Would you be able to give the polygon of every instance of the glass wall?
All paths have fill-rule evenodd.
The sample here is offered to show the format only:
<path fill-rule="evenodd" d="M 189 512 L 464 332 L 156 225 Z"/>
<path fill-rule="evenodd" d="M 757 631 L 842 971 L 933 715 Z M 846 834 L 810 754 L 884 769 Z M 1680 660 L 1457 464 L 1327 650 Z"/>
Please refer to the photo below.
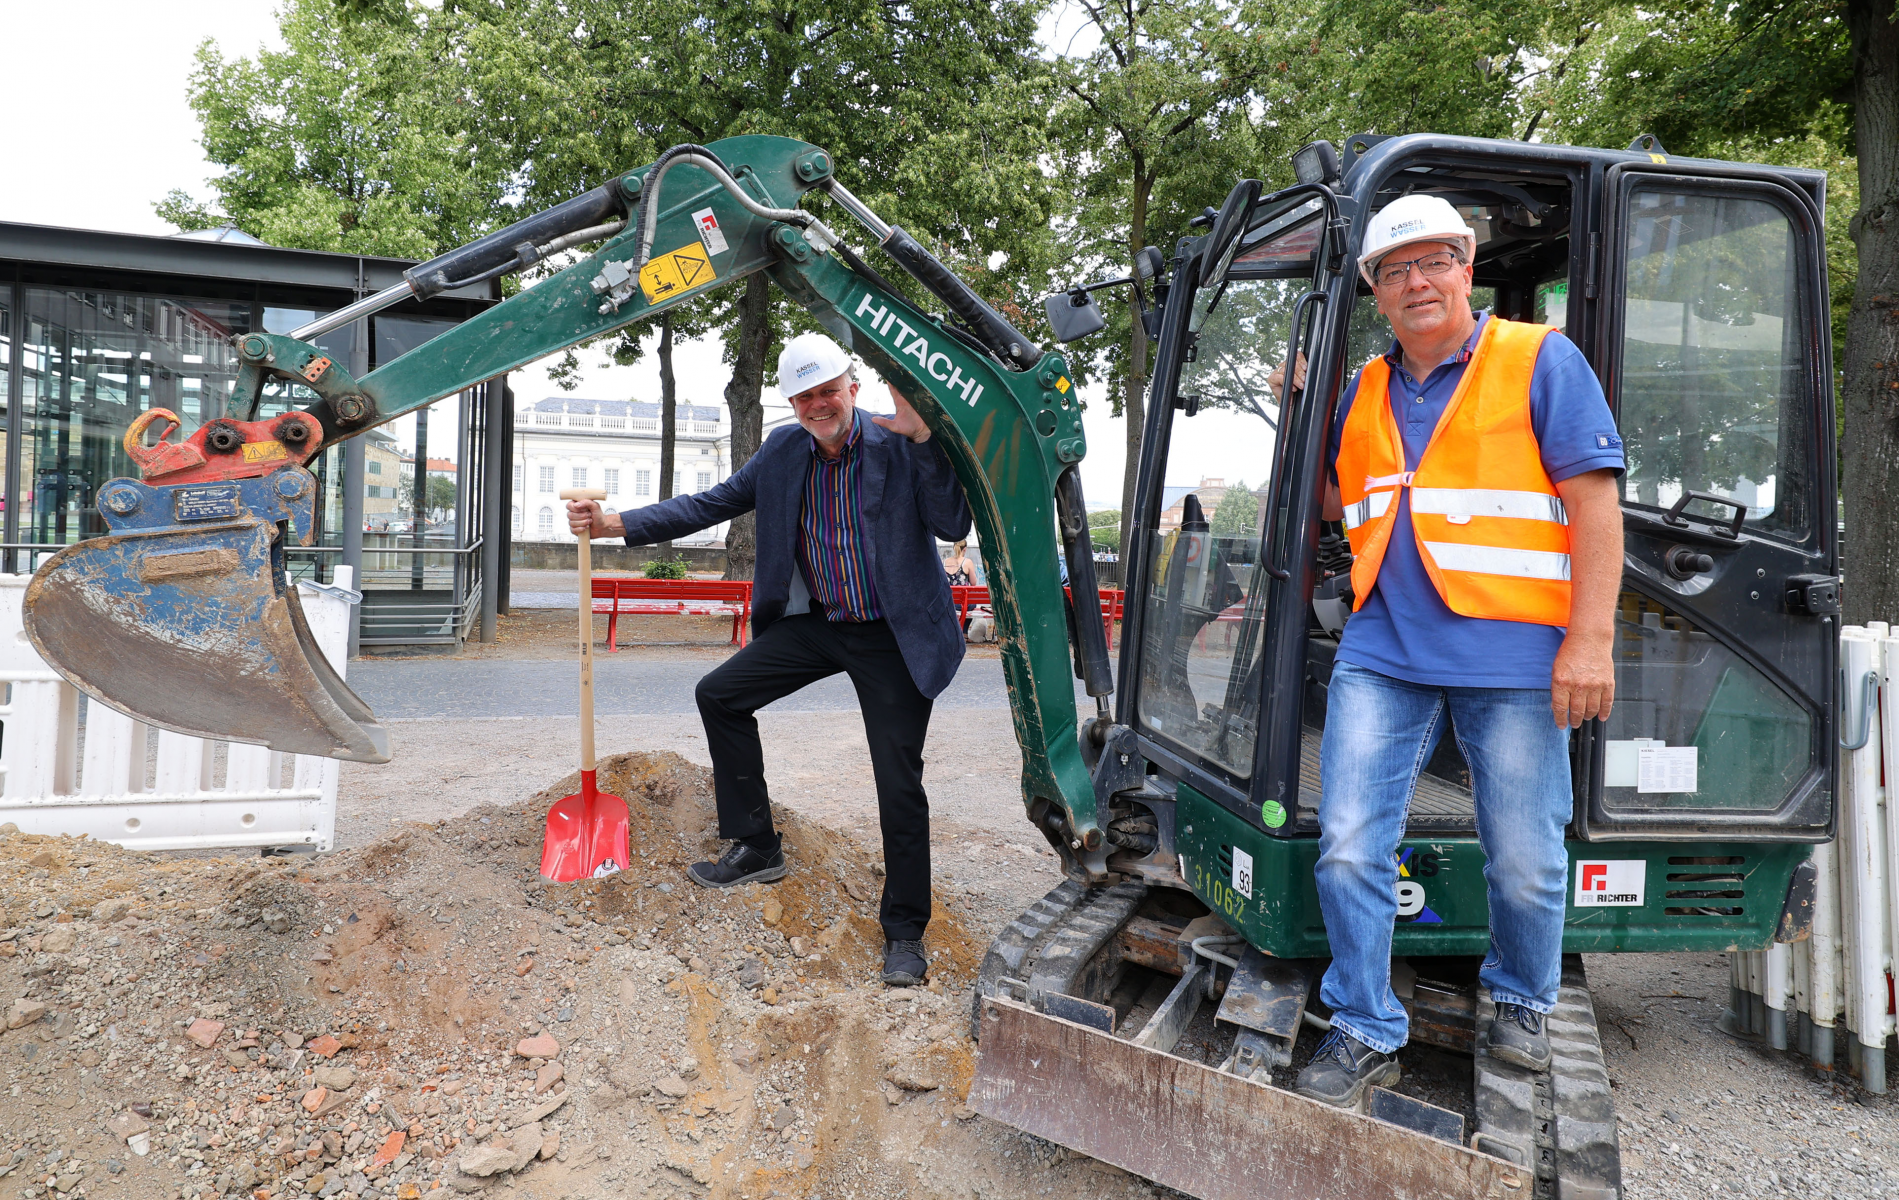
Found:
<path fill-rule="evenodd" d="M 234 339 L 253 330 L 286 334 L 329 309 L 244 300 L 36 286 L 0 285 L 0 465 L 0 513 L 8 513 L 14 550 L 0 553 L 0 568 L 30 572 L 57 548 L 107 532 L 95 502 L 103 482 L 138 473 L 122 445 L 125 432 L 139 414 L 158 407 L 175 413 L 182 424 L 171 440 L 182 440 L 230 406 L 238 368 Z M 478 611 L 483 389 L 474 389 L 367 434 L 376 475 L 366 481 L 364 570 L 358 588 L 403 592 L 398 610 L 372 614 L 377 605 L 364 605 L 364 641 L 454 640 L 466 635 Z M 328 447 L 309 464 L 322 486 L 316 547 L 289 549 L 288 570 L 293 577 L 329 582 L 341 556 L 345 452 L 342 445 Z M 380 366 L 456 325 L 448 316 L 384 316 L 370 320 L 370 366 Z M 315 402 L 316 395 L 300 385 L 268 384 L 257 413 L 261 420 Z M 351 363 L 355 332 L 348 326 L 316 341 L 339 364 Z M 17 398 L 20 409 L 9 444 L 8 398 Z"/>

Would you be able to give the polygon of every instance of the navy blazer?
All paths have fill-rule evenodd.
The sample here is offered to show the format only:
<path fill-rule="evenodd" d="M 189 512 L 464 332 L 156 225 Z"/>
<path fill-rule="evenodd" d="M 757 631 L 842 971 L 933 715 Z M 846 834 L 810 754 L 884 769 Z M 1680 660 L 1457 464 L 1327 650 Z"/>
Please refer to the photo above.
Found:
<path fill-rule="evenodd" d="M 859 408 L 856 417 L 862 457 L 860 503 L 865 546 L 880 609 L 893 632 L 916 686 L 932 700 L 950 684 L 964 653 L 964 638 L 934 539 L 953 542 L 967 537 L 973 519 L 961 485 L 936 438 L 919 445 L 877 425 Z M 756 554 L 753 577 L 752 632 L 756 637 L 784 614 L 792 596 L 803 496 L 815 442 L 796 424 L 777 429 L 743 467 L 716 487 L 621 513 L 629 546 L 673 540 L 751 511 L 756 513 Z M 799 594 L 808 593 L 801 576 Z"/>

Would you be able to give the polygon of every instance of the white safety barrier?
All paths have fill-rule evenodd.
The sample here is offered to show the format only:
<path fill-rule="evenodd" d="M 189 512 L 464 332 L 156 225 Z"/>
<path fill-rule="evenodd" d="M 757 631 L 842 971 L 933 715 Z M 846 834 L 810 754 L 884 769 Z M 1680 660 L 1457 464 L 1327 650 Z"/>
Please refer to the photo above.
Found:
<path fill-rule="evenodd" d="M 1731 955 L 1730 1010 L 1722 1022 L 1730 1031 L 1757 1034 L 1775 1049 L 1795 1049 L 1823 1069 L 1834 1069 L 1838 1028 L 1845 1028 L 1846 1067 L 1872 1093 L 1886 1092 L 1886 1047 L 1895 1032 L 1893 965 L 1899 954 L 1899 822 L 1889 817 L 1885 782 L 1899 765 L 1899 696 L 1891 685 L 1899 676 L 1899 639 L 1885 622 L 1842 629 L 1841 654 L 1844 688 L 1839 730 L 1841 765 L 1836 841 L 1814 847 L 1811 859 L 1816 871 L 1811 935 L 1804 940 Z"/>
<path fill-rule="evenodd" d="M 23 629 L 22 604 L 29 575 L 0 574 L 0 823 L 14 823 L 22 832 L 86 836 L 142 850 L 236 847 L 301 847 L 324 852 L 333 847 L 339 763 L 333 759 L 278 753 L 261 746 L 211 741 L 152 728 L 103 705 L 87 702 L 81 725 L 81 694 L 40 659 Z M 299 584 L 300 598 L 313 636 L 340 677 L 346 670 L 349 605 L 358 601 L 350 568 L 338 567 L 335 585 Z M 222 780 L 216 779 L 220 747 L 224 748 Z M 284 786 L 285 757 L 291 758 L 289 786 Z"/>

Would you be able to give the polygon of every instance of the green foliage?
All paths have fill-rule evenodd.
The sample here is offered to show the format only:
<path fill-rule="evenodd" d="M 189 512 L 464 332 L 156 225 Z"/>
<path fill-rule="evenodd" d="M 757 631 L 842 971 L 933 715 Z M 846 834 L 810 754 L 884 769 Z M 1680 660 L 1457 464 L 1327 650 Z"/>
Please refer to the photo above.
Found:
<path fill-rule="evenodd" d="M 424 494 L 426 502 L 425 519 L 432 522 L 446 521 L 455 511 L 458 493 L 456 479 L 430 473 L 426 478 Z M 398 510 L 405 513 L 413 513 L 416 506 L 414 479 L 412 469 L 398 478 Z"/>
<path fill-rule="evenodd" d="M 682 580 L 688 578 L 688 562 L 684 556 L 672 558 L 656 558 L 648 560 L 642 567 L 642 574 L 646 579 Z"/>
<path fill-rule="evenodd" d="M 1218 537 L 1247 538 L 1257 536 L 1259 507 L 1258 500 L 1243 480 L 1226 490 L 1209 523 L 1209 534 Z"/>
<path fill-rule="evenodd" d="M 495 224 L 516 166 L 484 150 L 469 134 L 466 97 L 457 88 L 450 49 L 455 18 L 421 3 L 340 4 L 335 0 L 288 0 L 280 17 L 283 51 L 262 50 L 253 58 L 228 58 L 209 39 L 199 47 L 188 98 L 199 117 L 207 159 L 228 169 L 212 181 L 215 202 L 174 191 L 154 209 L 182 229 L 203 228 L 228 220 L 266 242 L 284 247 L 424 258 L 471 239 Z M 367 10 L 377 19 L 352 19 Z"/>

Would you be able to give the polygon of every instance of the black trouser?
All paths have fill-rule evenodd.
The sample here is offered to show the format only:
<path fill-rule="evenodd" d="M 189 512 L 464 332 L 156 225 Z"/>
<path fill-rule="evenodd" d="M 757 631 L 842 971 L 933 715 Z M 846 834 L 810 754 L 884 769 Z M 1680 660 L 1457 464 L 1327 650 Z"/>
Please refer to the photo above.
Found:
<path fill-rule="evenodd" d="M 842 672 L 850 675 L 862 709 L 878 798 L 886 875 L 879 918 L 887 939 L 921 939 L 931 913 L 928 802 L 922 783 L 923 749 L 933 702 L 918 690 L 887 622 L 837 623 L 813 613 L 780 618 L 750 644 L 700 680 L 695 693 L 712 757 L 721 838 L 739 839 L 772 832 L 773 826 L 755 710 L 815 682 Z"/>

